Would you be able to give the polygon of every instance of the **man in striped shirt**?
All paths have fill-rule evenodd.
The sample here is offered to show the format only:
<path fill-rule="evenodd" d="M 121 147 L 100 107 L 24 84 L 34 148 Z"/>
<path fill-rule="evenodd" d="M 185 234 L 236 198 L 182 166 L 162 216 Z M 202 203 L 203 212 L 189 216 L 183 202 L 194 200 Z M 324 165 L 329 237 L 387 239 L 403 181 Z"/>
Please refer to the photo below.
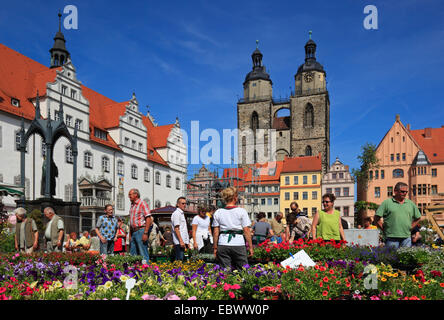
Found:
<path fill-rule="evenodd" d="M 131 189 L 128 195 L 131 202 L 130 211 L 130 235 L 131 239 L 130 244 L 130 255 L 141 255 L 149 263 L 148 241 L 149 235 L 149 231 L 152 224 L 152 218 L 147 203 L 140 198 L 140 192 L 136 189 Z"/>

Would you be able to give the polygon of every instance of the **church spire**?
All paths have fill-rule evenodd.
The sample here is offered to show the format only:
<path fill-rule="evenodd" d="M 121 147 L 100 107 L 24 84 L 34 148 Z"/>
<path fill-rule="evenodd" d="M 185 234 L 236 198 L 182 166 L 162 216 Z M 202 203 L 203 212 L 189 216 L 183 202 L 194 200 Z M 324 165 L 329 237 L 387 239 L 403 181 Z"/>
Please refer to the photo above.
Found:
<path fill-rule="evenodd" d="M 62 32 L 61 31 L 61 19 L 62 15 L 59 11 L 58 15 L 59 19 L 59 28 L 54 38 L 54 44 L 52 48 L 48 51 L 51 53 L 51 62 L 50 67 L 53 68 L 61 66 L 70 58 L 70 54 L 67 50 L 65 46 L 66 41 Z"/>
<path fill-rule="evenodd" d="M 305 61 L 316 61 L 315 52 L 316 54 L 316 44 L 312 39 L 312 32 L 310 29 L 309 34 L 309 39 L 306 44 L 305 46 L 305 50 L 306 56 Z"/>

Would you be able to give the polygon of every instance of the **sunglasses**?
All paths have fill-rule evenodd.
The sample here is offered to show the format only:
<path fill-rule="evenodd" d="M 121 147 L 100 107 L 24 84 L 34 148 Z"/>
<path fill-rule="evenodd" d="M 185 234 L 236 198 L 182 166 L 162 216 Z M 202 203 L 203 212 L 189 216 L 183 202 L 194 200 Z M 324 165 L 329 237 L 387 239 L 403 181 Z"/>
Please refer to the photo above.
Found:
<path fill-rule="evenodd" d="M 405 194 L 409 191 L 398 190 L 399 193 L 401 193 Z"/>
<path fill-rule="evenodd" d="M 322 201 L 322 203 L 329 203 L 333 201 L 331 201 Z"/>

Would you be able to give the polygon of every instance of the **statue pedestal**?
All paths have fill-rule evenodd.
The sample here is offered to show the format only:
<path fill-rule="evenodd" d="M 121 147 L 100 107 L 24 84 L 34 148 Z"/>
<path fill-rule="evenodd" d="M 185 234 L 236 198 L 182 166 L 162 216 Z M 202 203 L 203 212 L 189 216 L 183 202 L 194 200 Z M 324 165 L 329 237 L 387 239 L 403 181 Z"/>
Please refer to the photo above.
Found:
<path fill-rule="evenodd" d="M 71 232 L 75 232 L 78 236 L 79 234 L 80 206 L 80 202 L 66 202 L 60 199 L 52 198 L 42 198 L 35 200 L 16 200 L 17 206 L 18 208 L 20 206 L 25 208 L 29 214 L 36 209 L 40 211 L 42 215 L 42 220 L 44 228 L 49 221 L 43 214 L 44 207 L 51 206 L 57 215 L 61 217 L 64 223 L 65 230 L 65 235 Z M 40 248 L 45 248 L 45 245 L 42 246 L 44 238 L 44 234 L 45 230 L 43 232 L 39 232 Z"/>

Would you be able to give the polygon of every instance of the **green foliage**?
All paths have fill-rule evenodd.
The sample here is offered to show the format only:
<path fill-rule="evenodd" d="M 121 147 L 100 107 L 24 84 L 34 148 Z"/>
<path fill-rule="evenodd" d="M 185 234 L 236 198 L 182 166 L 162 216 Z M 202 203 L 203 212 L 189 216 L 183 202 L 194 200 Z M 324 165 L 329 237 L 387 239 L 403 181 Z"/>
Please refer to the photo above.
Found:
<path fill-rule="evenodd" d="M 368 182 L 370 178 L 369 173 L 370 168 L 379 168 L 379 161 L 376 156 L 376 150 L 377 146 L 373 144 L 367 142 L 362 148 L 361 146 L 362 154 L 357 157 L 361 164 L 360 169 L 352 169 L 352 173 L 357 182 L 365 189 L 368 187 Z"/>
<path fill-rule="evenodd" d="M 15 252 L 15 234 L 7 234 L 5 231 L 5 234 L 1 236 L 0 241 L 0 253 L 11 253 Z"/>
<path fill-rule="evenodd" d="M 364 201 L 360 200 L 362 201 L 359 201 L 355 202 L 354 206 L 357 212 L 359 212 L 365 210 L 372 210 L 376 211 L 378 209 L 379 205 L 375 203 Z"/>
<path fill-rule="evenodd" d="M 39 234 L 42 234 L 44 231 L 43 219 L 42 218 L 43 215 L 41 211 L 37 209 L 35 209 L 31 211 L 31 213 L 27 216 L 33 219 L 36 223 Z"/>

